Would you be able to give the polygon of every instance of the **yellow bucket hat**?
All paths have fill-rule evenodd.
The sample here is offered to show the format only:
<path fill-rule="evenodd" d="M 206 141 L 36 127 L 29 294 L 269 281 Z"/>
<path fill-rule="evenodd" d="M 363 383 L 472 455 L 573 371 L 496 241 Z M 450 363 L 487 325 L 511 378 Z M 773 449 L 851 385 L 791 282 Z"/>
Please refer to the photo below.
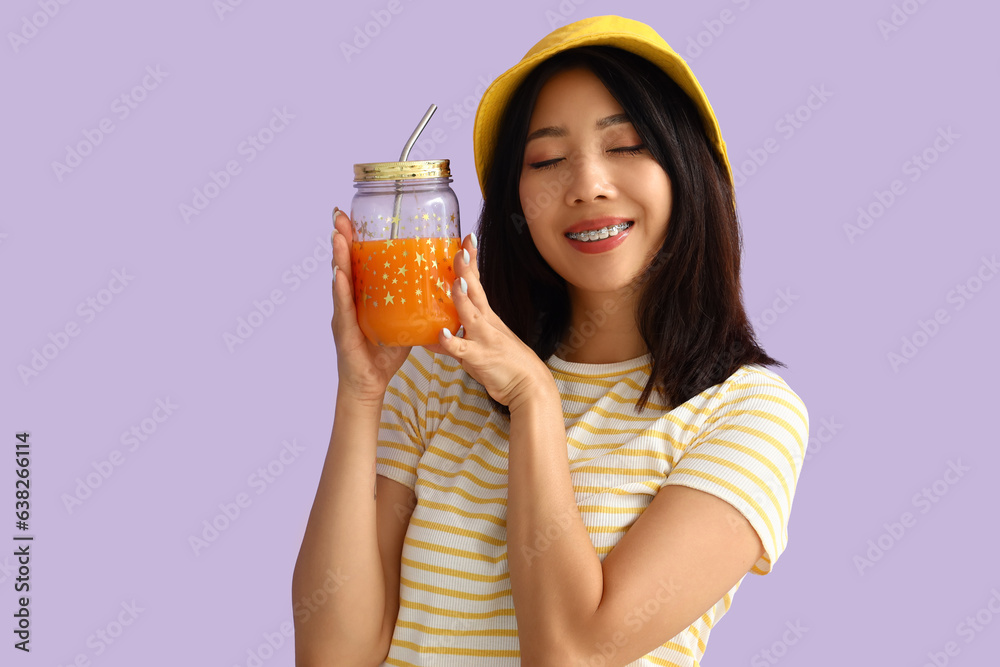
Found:
<path fill-rule="evenodd" d="M 493 159 L 499 126 L 505 109 L 517 87 L 537 65 L 559 52 L 582 46 L 601 45 L 617 47 L 643 57 L 663 70 L 692 99 L 702 118 L 706 133 L 721 157 L 732 183 L 732 170 L 716 117 L 702 88 L 685 61 L 650 27 L 642 22 L 614 15 L 608 15 L 583 19 L 556 29 L 533 46 L 518 63 L 494 80 L 486 90 L 479 104 L 474 124 L 473 137 L 477 176 L 484 196 L 487 170 Z"/>

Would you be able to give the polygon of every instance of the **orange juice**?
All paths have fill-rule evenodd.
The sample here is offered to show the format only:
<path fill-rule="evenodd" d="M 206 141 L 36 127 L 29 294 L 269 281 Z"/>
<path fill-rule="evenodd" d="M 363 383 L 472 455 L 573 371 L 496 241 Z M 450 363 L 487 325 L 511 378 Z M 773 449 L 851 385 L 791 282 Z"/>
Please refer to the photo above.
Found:
<path fill-rule="evenodd" d="M 411 238 L 354 241 L 351 255 L 354 295 L 360 329 L 372 342 L 388 346 L 430 345 L 438 342 L 438 334 L 444 326 L 455 332 L 460 324 L 451 293 L 455 279 L 453 260 L 460 247 L 460 239 L 454 237 L 440 238 Z"/>

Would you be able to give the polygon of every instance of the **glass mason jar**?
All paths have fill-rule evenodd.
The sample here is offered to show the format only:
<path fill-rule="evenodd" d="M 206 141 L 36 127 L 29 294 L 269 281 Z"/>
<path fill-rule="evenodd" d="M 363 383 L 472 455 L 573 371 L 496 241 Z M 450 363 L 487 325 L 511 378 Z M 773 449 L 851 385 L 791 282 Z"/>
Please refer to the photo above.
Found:
<path fill-rule="evenodd" d="M 387 346 L 431 345 L 437 343 L 439 333 L 444 326 L 456 334 L 460 322 L 450 293 L 455 279 L 453 260 L 460 248 L 459 207 L 457 198 L 450 186 L 449 160 L 430 160 L 355 164 L 355 193 L 350 214 L 354 231 L 351 257 L 354 294 L 359 326 L 368 339 L 377 344 Z"/>

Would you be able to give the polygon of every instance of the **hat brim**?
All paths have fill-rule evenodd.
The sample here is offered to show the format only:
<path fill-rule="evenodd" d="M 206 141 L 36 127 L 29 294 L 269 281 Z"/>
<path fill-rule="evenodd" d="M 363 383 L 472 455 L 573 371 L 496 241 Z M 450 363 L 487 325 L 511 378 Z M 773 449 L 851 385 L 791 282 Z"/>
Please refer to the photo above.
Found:
<path fill-rule="evenodd" d="M 701 117 L 706 134 L 726 166 L 730 182 L 733 178 L 725 144 L 715 115 L 704 91 L 685 61 L 653 30 L 640 22 L 615 16 L 585 19 L 556 30 L 534 46 L 522 60 L 495 79 L 483 94 L 475 117 L 473 135 L 476 171 L 484 198 L 486 178 L 496 150 L 497 135 L 504 112 L 517 88 L 535 67 L 559 52 L 578 47 L 595 45 L 612 46 L 628 51 L 646 59 L 666 73 L 692 99 Z"/>

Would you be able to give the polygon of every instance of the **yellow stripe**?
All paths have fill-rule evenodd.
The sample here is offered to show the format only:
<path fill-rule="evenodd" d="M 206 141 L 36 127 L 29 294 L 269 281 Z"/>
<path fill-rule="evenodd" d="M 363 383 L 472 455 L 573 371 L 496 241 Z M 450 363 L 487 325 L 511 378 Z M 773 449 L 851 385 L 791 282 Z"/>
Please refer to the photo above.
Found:
<path fill-rule="evenodd" d="M 715 438 L 705 441 L 706 443 L 717 444 L 730 448 L 735 449 L 752 457 L 770 470 L 780 482 L 784 491 L 787 505 L 791 506 L 791 493 L 787 484 L 783 473 L 781 473 L 771 460 L 764 457 L 754 450 L 748 447 L 720 439 Z M 682 457 L 685 459 L 690 458 L 706 460 L 718 463 L 729 463 L 722 459 L 693 451 Z M 789 464 L 793 472 L 793 484 L 795 467 L 790 459 Z M 743 471 L 749 469 L 743 469 L 739 470 L 748 476 L 751 476 Z"/>
<path fill-rule="evenodd" d="M 418 503 L 422 506 L 472 519 L 477 519 L 493 523 L 502 528 L 506 528 L 506 521 L 491 514 L 481 513 L 475 513 L 460 509 L 448 504 L 421 499 Z"/>
<path fill-rule="evenodd" d="M 460 570 L 431 565 L 407 558 L 401 558 L 401 563 L 413 568 L 417 569 L 474 581 L 489 583 L 494 583 L 509 580 L 509 571 L 498 575 L 482 575 Z"/>
<path fill-rule="evenodd" d="M 394 460 L 382 457 L 377 457 L 377 460 L 381 465 L 399 469 L 409 473 L 415 476 L 417 473 L 416 469 Z"/>
<path fill-rule="evenodd" d="M 401 430 L 397 424 L 385 420 L 385 412 L 390 411 L 396 415 L 401 422 L 410 428 L 420 436 L 426 432 L 426 422 L 418 415 L 416 415 L 420 428 L 414 426 L 409 415 L 405 415 L 399 408 L 385 400 L 382 407 L 382 414 L 380 420 L 380 425 L 385 426 L 396 427 L 397 430 Z"/>
<path fill-rule="evenodd" d="M 587 396 L 580 394 L 564 393 L 560 387 L 560 395 L 563 402 L 577 402 L 591 405 L 599 398 L 603 400 L 606 399 L 627 407 L 633 412 L 639 396 L 641 392 L 636 393 L 634 397 L 626 397 L 619 393 L 612 390 L 605 393 L 598 397 Z M 650 400 L 643 414 L 647 414 L 651 411 L 658 412 L 668 412 L 671 406 L 658 404 L 653 400 L 657 394 L 655 392 L 650 396 Z"/>
<path fill-rule="evenodd" d="M 421 450 L 407 443 L 399 443 L 381 439 L 377 441 L 378 445 L 383 447 L 400 451 L 409 456 L 415 456 L 419 458 Z M 396 430 L 394 427 L 390 426 L 387 430 Z"/>
<path fill-rule="evenodd" d="M 458 647 L 428 647 L 420 646 L 411 642 L 397 641 L 393 641 L 394 645 L 406 648 L 421 653 L 426 653 L 446 655 L 455 655 L 485 657 L 506 657 L 515 658 L 520 657 L 519 651 L 492 650 L 469 649 Z"/>
<path fill-rule="evenodd" d="M 502 431 L 497 425 L 491 421 L 490 421 L 485 424 L 485 428 L 490 430 L 498 437 L 500 442 L 509 444 L 509 433 Z M 500 455 L 506 458 L 506 453 L 491 447 L 491 450 Z"/>
<path fill-rule="evenodd" d="M 649 425 L 665 415 L 655 415 L 637 416 L 620 412 L 611 412 L 595 404 L 579 412 L 569 412 L 564 409 L 564 420 L 572 422 L 588 414 L 598 415 L 607 419 L 614 419 L 627 422 L 638 422 Z M 707 407 L 703 408 L 697 408 L 685 403 L 675 409 L 683 408 L 694 415 L 711 413 L 712 409 Z M 697 428 L 684 423 L 681 419 L 682 428 L 689 430 L 695 430 Z M 632 401 L 633 406 L 636 401 Z"/>
<path fill-rule="evenodd" d="M 597 428 L 585 422 L 578 422 L 572 425 L 590 433 L 596 435 L 601 435 L 628 436 L 633 439 L 643 436 L 646 436 L 670 442 L 673 447 L 680 447 L 680 444 L 669 433 L 649 428 L 638 431 L 634 429 L 625 429 Z M 608 445 L 604 444 L 584 445 L 580 447 L 584 449 L 599 447 Z"/>
<path fill-rule="evenodd" d="M 579 505 L 578 508 L 581 514 L 586 513 L 629 514 L 637 513 L 636 519 L 645 511 L 646 507 L 613 507 L 598 505 Z M 653 495 L 637 494 L 632 494 L 638 498 L 643 497 L 653 498 Z"/>
<path fill-rule="evenodd" d="M 602 390 L 602 394 L 614 387 L 621 385 L 632 389 L 639 393 L 644 389 L 645 383 L 641 384 L 631 377 L 614 374 L 610 376 L 599 376 L 602 377 L 614 377 L 614 380 L 606 380 L 581 376 L 574 376 L 569 382 L 576 385 L 587 385 L 597 387 Z M 555 377 L 555 372 L 553 378 L 559 383 L 560 378 Z"/>
<path fill-rule="evenodd" d="M 663 476 L 666 472 L 649 468 L 625 468 L 606 466 L 582 466 L 569 468 L 571 473 L 600 474 L 605 474 L 618 475 L 622 477 L 639 476 Z"/>
<path fill-rule="evenodd" d="M 581 375 L 556 368 L 546 363 L 547 367 L 552 371 L 553 375 L 558 375 L 563 377 L 570 378 L 574 381 L 579 378 L 619 378 L 623 375 L 629 375 L 636 372 L 643 371 L 647 371 L 652 369 L 652 364 L 648 362 L 644 364 L 636 366 L 629 370 L 616 372 L 612 372 L 602 375 Z"/>
<path fill-rule="evenodd" d="M 586 529 L 589 534 L 609 534 L 626 533 L 630 528 L 630 526 L 621 527 L 609 526 L 587 526 Z"/>
<path fill-rule="evenodd" d="M 410 524 L 428 529 L 455 535 L 472 538 L 493 546 L 505 546 L 506 542 L 484 533 L 436 522 L 427 521 L 411 517 Z"/>
<path fill-rule="evenodd" d="M 499 458 L 505 461 L 508 459 L 508 453 L 505 449 L 500 449 L 484 437 L 481 436 L 477 439 L 475 444 L 484 448 Z M 498 434 L 501 443 L 508 443 L 508 434 L 498 430 L 496 426 L 488 422 L 486 425 L 487 428 Z"/>
<path fill-rule="evenodd" d="M 763 489 L 775 508 L 780 510 L 780 504 L 768 484 L 754 473 L 742 466 L 727 460 L 707 455 L 698 455 L 698 458 L 704 459 L 723 466 L 740 474 L 752 480 L 759 488 Z M 791 502 L 791 497 L 787 487 L 782 476 L 779 477 L 789 503 Z M 675 472 L 686 473 L 692 471 L 682 466 Z"/>
<path fill-rule="evenodd" d="M 431 446 L 427 451 L 428 453 L 433 452 L 437 455 L 456 464 L 460 464 L 470 460 L 478 462 L 482 467 L 498 475 L 504 475 L 508 472 L 506 467 L 501 468 L 488 463 L 476 454 L 469 454 L 462 456 L 457 455 L 435 446 Z M 486 446 L 506 461 L 508 459 L 506 453 L 495 449 L 484 439 L 479 436 L 473 444 Z M 470 450 L 469 443 L 461 438 L 442 431 L 439 435 L 449 440 L 452 440 Z"/>
<path fill-rule="evenodd" d="M 468 385 L 468 379 L 464 377 L 458 377 L 452 380 L 445 380 L 441 378 L 437 378 L 439 386 L 445 389 L 454 385 L 459 385 L 464 393 L 471 395 L 477 396 L 485 400 L 489 400 L 489 396 L 488 392 L 482 391 L 475 389 Z"/>
<path fill-rule="evenodd" d="M 429 396 L 437 399 L 439 404 L 445 410 L 436 411 L 432 410 L 428 411 L 428 416 L 433 415 L 442 418 L 449 412 L 453 405 L 458 405 L 460 409 L 459 411 L 465 413 L 472 413 L 482 417 L 488 417 L 492 412 L 463 402 L 456 396 L 446 395 L 442 396 L 439 392 L 433 390 L 429 392 Z M 469 428 L 476 428 L 471 426 Z"/>
<path fill-rule="evenodd" d="M 673 468 L 673 457 L 666 453 L 648 449 L 643 449 L 624 447 L 619 447 L 608 452 L 587 458 L 581 458 L 571 459 L 569 462 L 571 466 L 576 464 L 588 462 L 602 457 L 612 455 L 621 456 L 647 457 L 667 461 Z"/>
<path fill-rule="evenodd" d="M 441 586 L 435 586 L 418 582 L 402 577 L 401 576 L 400 582 L 411 589 L 425 591 L 437 595 L 473 601 L 482 602 L 495 600 L 500 598 L 511 597 L 512 591 L 510 588 L 485 594 L 476 594 Z"/>
<path fill-rule="evenodd" d="M 760 400 L 765 400 L 782 406 L 795 413 L 798 418 L 802 421 L 803 427 L 807 429 L 808 425 L 808 420 L 806 416 L 799 408 L 805 406 L 799 397 L 786 386 L 772 385 L 766 385 L 778 389 L 783 393 L 789 396 L 789 400 L 765 393 L 756 393 L 746 396 L 737 398 L 721 403 L 717 407 L 717 411 L 724 407 L 726 407 L 747 401 Z M 734 387 L 747 388 L 757 388 L 761 385 L 734 385 Z M 706 423 L 711 423 L 718 420 L 719 416 L 715 418 L 710 418 Z"/>
<path fill-rule="evenodd" d="M 460 427 L 465 428 L 474 432 L 480 432 L 481 426 L 471 421 L 460 419 L 455 415 L 455 410 L 450 410 L 443 412 L 437 412 L 442 420 L 450 422 Z M 458 413 L 464 415 L 471 412 L 477 414 L 481 412 L 486 412 L 483 416 L 488 416 L 488 412 L 462 405 L 459 401 L 459 408 Z"/>
<path fill-rule="evenodd" d="M 420 467 L 423 469 L 447 479 L 452 479 L 456 477 L 463 477 L 468 479 L 477 485 L 485 489 L 494 490 L 507 489 L 508 485 L 506 483 L 492 484 L 484 482 L 470 472 L 464 469 L 451 472 L 444 471 L 421 462 Z"/>
<path fill-rule="evenodd" d="M 461 496 L 471 502 L 481 504 L 497 504 L 505 507 L 507 502 L 505 497 L 499 498 L 483 498 L 472 495 L 460 487 L 455 486 L 448 487 L 434 483 L 424 479 L 418 479 L 416 483 L 420 486 L 425 486 L 432 490 L 447 493 L 454 493 Z"/>
<path fill-rule="evenodd" d="M 404 537 L 404 543 L 415 547 L 446 554 L 489 563 L 496 564 L 507 559 L 506 552 L 494 557 L 479 553 L 445 546 L 439 544 L 416 539 L 408 537 Z"/>
<path fill-rule="evenodd" d="M 635 495 L 636 492 L 614 488 L 610 488 L 602 486 L 582 485 L 574 485 L 573 490 L 575 494 L 584 493 L 610 493 L 618 495 Z M 658 491 L 661 485 L 654 480 L 638 482 L 637 483 L 654 491 Z"/>
<path fill-rule="evenodd" d="M 408 396 L 391 384 L 387 385 L 387 391 L 397 397 L 412 409 L 416 415 L 420 414 L 419 406 L 427 404 L 427 396 L 417 388 L 414 382 L 404 373 L 397 375 L 407 384 L 410 389 L 416 396 L 419 400 L 416 406 L 410 400 Z"/>
<path fill-rule="evenodd" d="M 464 611 L 460 612 L 449 609 L 440 608 L 425 604 L 412 602 L 406 599 L 401 594 L 400 603 L 401 607 L 423 611 L 433 615 L 452 618 L 475 619 L 485 619 L 494 618 L 500 616 L 515 616 L 515 612 L 514 608 L 505 608 L 495 609 L 488 612 L 474 612 Z"/>
<path fill-rule="evenodd" d="M 662 658 L 658 657 L 654 655 L 646 655 L 643 659 L 647 660 L 652 663 L 658 665 L 665 667 L 688 667 L 685 665 L 681 665 L 678 663 Z M 694 667 L 698 667 L 697 661 L 694 665 Z"/>
<path fill-rule="evenodd" d="M 387 657 L 384 662 L 389 665 L 393 665 L 397 667 L 419 667 L 413 663 L 392 658 Z"/>
<path fill-rule="evenodd" d="M 689 657 L 694 657 L 694 653 L 688 646 L 675 642 L 668 641 L 657 648 L 663 648 L 681 653 Z"/>
<path fill-rule="evenodd" d="M 804 457 L 805 451 L 804 444 L 801 436 L 798 430 L 794 429 L 788 422 L 773 414 L 759 410 L 731 410 L 726 413 L 725 417 L 735 417 L 740 415 L 747 414 L 762 418 L 775 424 L 780 426 L 791 434 L 795 439 L 799 447 L 800 452 Z M 729 425 L 723 424 L 718 426 L 717 430 L 732 429 L 737 429 L 744 430 L 747 428 L 736 425 Z"/>
<path fill-rule="evenodd" d="M 769 484 L 753 473 L 749 469 L 731 461 L 707 454 L 692 454 L 685 455 L 684 459 L 699 459 L 721 465 L 735 471 L 757 483 L 757 485 L 767 489 L 767 494 L 774 502 L 775 509 L 779 507 L 778 500 L 771 492 L 771 488 Z M 786 505 L 792 505 L 792 495 L 785 480 L 785 476 L 780 473 L 773 463 L 765 460 L 764 463 L 781 483 L 781 487 L 785 494 Z M 733 447 L 742 451 L 747 448 L 729 443 L 720 442 L 719 444 Z M 760 457 L 756 453 L 751 451 L 750 454 L 759 461 Z M 686 469 L 682 464 L 676 469 L 682 472 Z"/>
<path fill-rule="evenodd" d="M 712 433 L 714 435 L 721 431 L 735 431 L 754 436 L 770 444 L 782 454 L 787 462 L 792 473 L 792 479 L 793 483 L 797 483 L 798 470 L 791 455 L 785 447 L 783 442 L 775 438 L 769 434 L 752 428 L 740 425 L 733 425 L 729 426 L 723 426 Z M 741 448 L 739 444 L 727 439 L 717 437 L 703 441 L 706 442 L 714 442 L 735 448 Z M 690 451 L 694 451 L 697 447 L 689 448 Z M 782 479 L 785 476 L 778 474 Z M 686 454 L 681 457 L 682 461 Z"/>
<path fill-rule="evenodd" d="M 426 634 L 452 636 L 495 636 L 518 637 L 517 629 L 494 629 L 472 630 L 459 630 L 436 628 L 413 622 L 397 621 L 396 626 L 420 631 Z"/>

